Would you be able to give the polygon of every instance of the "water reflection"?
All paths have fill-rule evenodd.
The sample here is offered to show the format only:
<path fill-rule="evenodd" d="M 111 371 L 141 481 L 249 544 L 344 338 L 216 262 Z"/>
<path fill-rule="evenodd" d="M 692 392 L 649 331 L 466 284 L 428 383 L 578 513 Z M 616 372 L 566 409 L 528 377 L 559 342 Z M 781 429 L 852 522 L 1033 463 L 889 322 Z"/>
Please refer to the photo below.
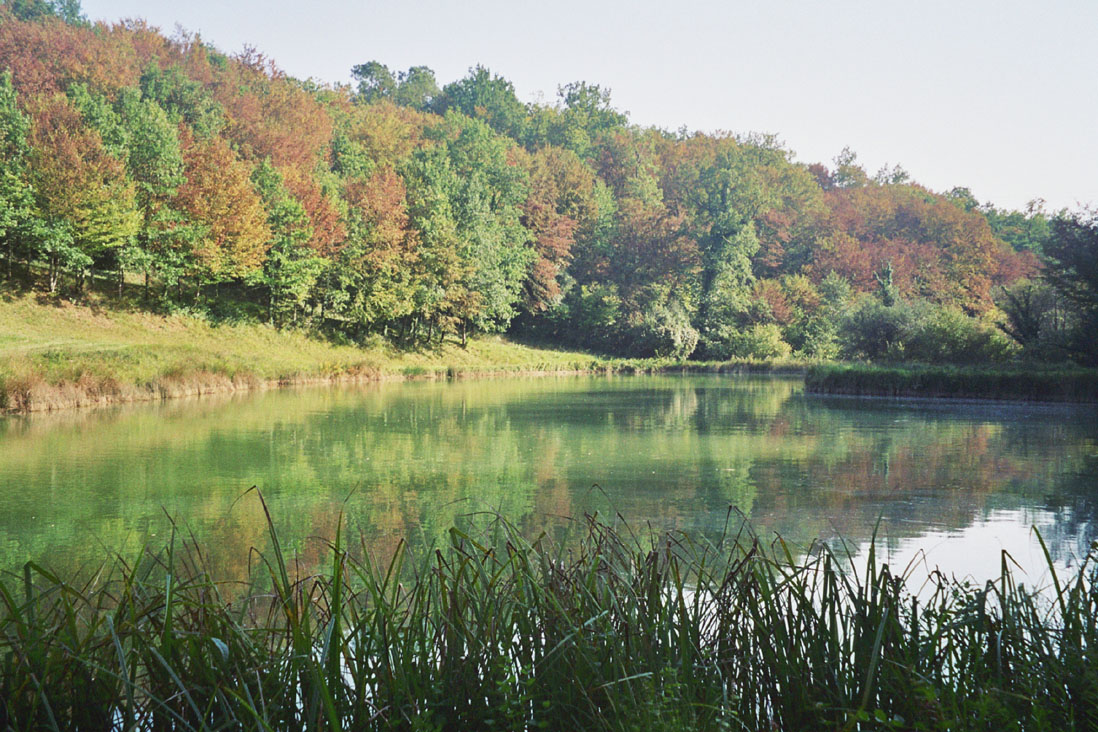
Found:
<path fill-rule="evenodd" d="M 981 526 L 1031 542 L 1029 527 L 1038 523 L 1057 558 L 1066 562 L 1094 538 L 1098 507 L 1098 419 L 1090 408 L 809 398 L 796 380 L 662 376 L 549 378 L 447 383 L 383 384 L 351 389 L 313 389 L 0 421 L 0 565 L 11 568 L 32 557 L 63 569 L 101 560 L 105 551 L 138 552 L 144 541 L 161 541 L 168 526 L 165 514 L 180 518 L 204 544 L 218 573 L 238 579 L 247 574 L 248 548 L 267 546 L 265 518 L 253 494 L 239 499 L 250 485 L 260 486 L 287 541 L 306 565 L 323 558 L 341 513 L 375 552 L 390 552 L 402 536 L 429 544 L 480 511 L 497 511 L 533 535 L 545 530 L 563 541 L 579 528 L 571 518 L 593 511 L 624 517 L 635 525 L 719 533 L 731 506 L 749 516 L 760 533 L 776 532 L 796 543 L 841 536 L 856 545 L 870 537 L 879 518 L 895 551 L 909 551 L 921 541 L 952 548 L 930 556 L 938 564 L 998 553 Z"/>

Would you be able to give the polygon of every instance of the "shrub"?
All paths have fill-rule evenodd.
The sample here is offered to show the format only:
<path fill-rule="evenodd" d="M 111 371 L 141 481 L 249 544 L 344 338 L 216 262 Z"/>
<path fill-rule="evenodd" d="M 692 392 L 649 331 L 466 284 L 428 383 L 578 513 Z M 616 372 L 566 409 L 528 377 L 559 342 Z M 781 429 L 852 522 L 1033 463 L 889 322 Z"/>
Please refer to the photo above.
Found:
<path fill-rule="evenodd" d="M 780 328 L 775 324 L 756 325 L 733 336 L 729 339 L 729 356 L 739 358 L 770 359 L 787 358 L 791 352 L 791 347 L 783 340 Z"/>
<path fill-rule="evenodd" d="M 925 306 L 917 310 L 904 343 L 904 353 L 907 359 L 929 363 L 1000 363 L 1010 359 L 1016 350 L 1002 334 L 953 309 L 933 306 Z"/>
<path fill-rule="evenodd" d="M 642 356 L 651 356 L 681 360 L 690 356 L 697 346 L 699 337 L 698 331 L 691 325 L 690 317 L 683 306 L 675 301 L 667 304 L 654 307 L 646 313 L 641 323 L 632 329 L 632 341 L 630 351 Z"/>
<path fill-rule="evenodd" d="M 865 298 L 853 308 L 841 322 L 839 330 L 839 339 L 842 356 L 851 359 L 886 360 L 901 360 L 904 356 L 904 343 L 906 335 L 912 326 L 913 314 L 907 304 L 885 305 L 875 298 Z"/>
<path fill-rule="evenodd" d="M 926 304 L 911 305 L 901 302 L 888 306 L 875 299 L 866 298 L 856 305 L 841 322 L 839 332 L 841 355 L 849 359 L 865 359 L 875 361 L 913 361 L 938 364 L 969 364 L 1007 361 L 1017 352 L 1005 337 L 994 329 L 954 309 Z"/>

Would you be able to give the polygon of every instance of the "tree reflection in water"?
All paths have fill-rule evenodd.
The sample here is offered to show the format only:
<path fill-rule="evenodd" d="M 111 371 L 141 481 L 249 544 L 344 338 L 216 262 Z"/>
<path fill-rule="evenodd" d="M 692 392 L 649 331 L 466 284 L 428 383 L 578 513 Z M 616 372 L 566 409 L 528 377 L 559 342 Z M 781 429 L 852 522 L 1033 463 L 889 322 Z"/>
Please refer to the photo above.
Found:
<path fill-rule="evenodd" d="M 305 565 L 323 558 L 342 511 L 367 550 L 384 556 L 403 538 L 422 543 L 437 542 L 451 526 L 474 522 L 479 511 L 499 512 L 532 535 L 545 531 L 566 542 L 585 511 L 622 516 L 632 524 L 715 534 L 724 525 L 730 505 L 746 514 L 762 536 L 775 532 L 802 547 L 817 537 L 863 543 L 881 518 L 884 535 L 897 547 L 921 537 L 964 545 L 963 554 L 998 551 L 979 527 L 1008 525 L 1028 536 L 1030 522 L 1039 524 L 1058 561 L 1067 561 L 1093 538 L 1098 509 L 1098 419 L 1089 408 L 808 397 L 796 379 L 655 376 L 540 378 L 444 383 L 381 384 L 350 389 L 308 389 L 0 421 L 0 563 L 9 569 L 33 557 L 63 570 L 103 560 L 112 550 L 125 554 L 165 536 L 165 511 L 187 525 L 207 548 L 212 566 L 226 577 L 246 577 L 250 547 L 266 547 L 265 519 L 252 501 L 236 499 L 251 485 L 260 486 L 288 543 Z"/>

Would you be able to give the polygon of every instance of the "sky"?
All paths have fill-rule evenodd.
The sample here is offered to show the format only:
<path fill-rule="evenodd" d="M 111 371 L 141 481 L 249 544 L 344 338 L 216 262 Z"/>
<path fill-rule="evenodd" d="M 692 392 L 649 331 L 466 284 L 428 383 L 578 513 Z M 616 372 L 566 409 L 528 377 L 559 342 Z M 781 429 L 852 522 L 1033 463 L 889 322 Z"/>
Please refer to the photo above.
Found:
<path fill-rule="evenodd" d="M 1052 211 L 1098 203 L 1098 0 L 707 0 L 655 1 L 559 0 L 535 3 L 524 0 L 314 0 L 310 3 L 242 0 L 83 0 L 84 14 L 93 21 L 141 17 L 171 36 L 178 25 L 231 55 L 251 45 L 292 76 L 348 84 L 352 65 L 376 59 L 396 72 L 417 65 L 432 67 L 441 86 L 462 77 L 477 63 L 510 80 L 521 100 L 555 102 L 558 86 L 580 79 L 611 90 L 613 106 L 628 113 L 632 123 L 674 130 L 775 133 L 801 162 L 830 162 L 848 145 L 871 175 L 884 165 L 901 165 L 917 181 L 938 192 L 966 185 L 980 201 L 1016 210 L 1041 197 Z"/>

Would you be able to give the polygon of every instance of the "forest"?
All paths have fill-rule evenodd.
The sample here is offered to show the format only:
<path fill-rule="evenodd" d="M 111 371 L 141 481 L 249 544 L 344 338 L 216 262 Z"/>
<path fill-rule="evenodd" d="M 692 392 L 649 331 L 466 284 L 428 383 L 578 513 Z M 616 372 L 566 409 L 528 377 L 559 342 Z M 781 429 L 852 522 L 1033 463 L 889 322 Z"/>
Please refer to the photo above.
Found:
<path fill-rule="evenodd" d="M 561 344 L 613 355 L 708 359 L 785 358 L 978 363 L 1036 360 L 1098 364 L 1098 212 L 1048 210 L 1038 199 L 1021 212 L 979 202 L 964 186 L 938 193 L 918 184 L 899 166 L 868 172 L 848 148 L 829 163 L 803 164 L 776 135 L 669 131 L 633 124 L 601 86 L 581 81 L 563 85 L 554 104 L 522 103 L 509 80 L 480 65 L 445 85 L 425 66 L 395 71 L 374 60 L 353 67 L 353 86 L 292 78 L 254 48 L 229 56 L 183 30 L 170 38 L 140 20 L 90 24 L 73 0 L 11 0 L 0 4 L 0 273 L 10 286 L 79 301 L 93 291 L 141 308 L 194 314 L 217 321 L 265 322 L 351 344 L 388 341 L 408 348 L 498 331 L 527 342 Z"/>

